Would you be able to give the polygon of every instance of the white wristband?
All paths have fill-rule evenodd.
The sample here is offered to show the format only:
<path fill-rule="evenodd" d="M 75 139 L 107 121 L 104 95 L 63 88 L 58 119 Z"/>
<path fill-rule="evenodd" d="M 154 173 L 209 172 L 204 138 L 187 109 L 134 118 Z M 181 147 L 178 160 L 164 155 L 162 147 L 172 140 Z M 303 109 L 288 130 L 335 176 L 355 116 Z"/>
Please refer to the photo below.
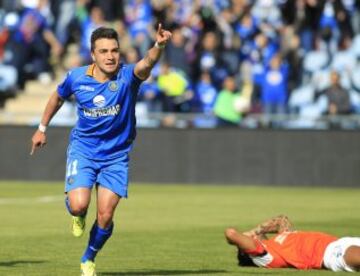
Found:
<path fill-rule="evenodd" d="M 46 126 L 40 123 L 38 127 L 38 130 L 43 133 L 45 133 L 47 128 Z"/>
<path fill-rule="evenodd" d="M 165 44 L 161 45 L 157 42 L 156 42 L 154 46 L 156 48 L 160 49 L 164 49 L 165 48 Z"/>

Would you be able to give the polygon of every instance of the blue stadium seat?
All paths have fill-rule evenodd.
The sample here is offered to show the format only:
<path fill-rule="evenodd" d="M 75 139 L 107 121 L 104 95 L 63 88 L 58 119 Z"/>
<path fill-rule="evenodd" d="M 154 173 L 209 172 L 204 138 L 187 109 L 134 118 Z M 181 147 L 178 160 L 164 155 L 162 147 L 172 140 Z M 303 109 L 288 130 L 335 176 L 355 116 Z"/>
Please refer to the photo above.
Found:
<path fill-rule="evenodd" d="M 352 71 L 351 76 L 351 80 L 352 84 L 356 90 L 356 91 L 360 93 L 360 66 L 357 67 Z"/>
<path fill-rule="evenodd" d="M 340 72 L 353 70 L 356 66 L 356 57 L 354 53 L 355 52 L 348 50 L 350 51 L 339 51 L 334 54 L 331 64 L 331 68 L 336 71 Z"/>
<path fill-rule="evenodd" d="M 315 93 L 314 87 L 310 85 L 305 85 L 307 86 L 302 86 L 294 90 L 291 94 L 288 104 L 290 109 L 297 109 L 302 107 L 303 106 L 313 103 L 314 95 L 314 91 Z"/>
<path fill-rule="evenodd" d="M 311 74 L 328 67 L 330 60 L 328 54 L 324 51 L 311 51 L 306 54 L 304 58 L 303 65 L 305 72 Z"/>

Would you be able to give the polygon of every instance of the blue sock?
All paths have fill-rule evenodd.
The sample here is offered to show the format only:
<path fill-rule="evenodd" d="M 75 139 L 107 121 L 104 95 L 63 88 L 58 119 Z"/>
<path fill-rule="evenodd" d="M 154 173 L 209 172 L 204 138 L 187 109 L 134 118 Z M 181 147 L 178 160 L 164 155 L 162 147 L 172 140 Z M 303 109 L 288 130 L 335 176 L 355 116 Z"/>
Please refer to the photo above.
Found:
<path fill-rule="evenodd" d="M 90 235 L 88 245 L 81 259 L 82 264 L 88 260 L 94 261 L 95 258 L 97 254 L 112 234 L 113 228 L 113 223 L 109 228 L 105 229 L 100 228 L 97 224 L 96 220 L 90 232 Z"/>
<path fill-rule="evenodd" d="M 65 205 L 67 209 L 67 211 L 71 214 L 69 215 L 75 216 L 72 211 L 70 207 L 69 199 L 67 195 L 65 198 Z M 80 216 L 85 217 L 87 213 L 86 211 L 83 215 Z"/>

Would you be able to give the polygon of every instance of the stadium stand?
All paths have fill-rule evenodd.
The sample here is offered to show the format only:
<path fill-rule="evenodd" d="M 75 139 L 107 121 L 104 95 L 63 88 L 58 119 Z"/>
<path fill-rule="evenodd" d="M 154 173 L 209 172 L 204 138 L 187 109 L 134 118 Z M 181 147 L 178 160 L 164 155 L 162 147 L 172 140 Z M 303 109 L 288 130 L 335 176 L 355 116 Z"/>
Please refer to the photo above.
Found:
<path fill-rule="evenodd" d="M 330 87 L 330 75 L 332 71 L 340 72 L 340 83 L 349 95 L 352 108 L 350 114 L 341 121 L 360 113 L 360 77 L 360 2 L 353 0 L 302 0 L 298 1 L 282 0 L 221 0 L 201 1 L 179 0 L 170 1 L 152 0 L 105 1 L 91 0 L 55 0 L 9 1 L 3 0 L 0 9 L 0 51 L 3 57 L 0 70 L 9 70 L 1 74 L 0 85 L 0 121 L 34 124 L 41 111 L 29 106 L 41 106 L 67 69 L 89 63 L 88 35 L 97 27 L 103 25 L 114 27 L 120 35 L 121 52 L 128 63 L 142 57 L 151 43 L 154 27 L 159 21 L 174 32 L 173 40 L 167 48 L 162 63 L 154 71 L 150 82 L 145 83 L 139 98 L 139 125 L 146 127 L 171 126 L 212 128 L 217 126 L 214 110 L 215 103 L 227 77 L 234 77 L 236 84 L 236 97 L 230 100 L 235 106 L 240 119 L 233 125 L 243 127 L 275 126 L 288 127 L 295 125 L 317 127 L 317 120 L 326 121 L 328 106 L 326 99 L 315 97 L 316 92 Z M 164 83 L 163 64 L 169 64 L 171 75 L 183 78 L 186 85 L 180 95 L 169 96 L 169 89 Z M 25 61 L 17 61 L 33 39 L 47 46 L 39 49 L 37 43 Z M 25 23 L 29 14 L 36 16 L 36 29 L 28 30 Z M 69 109 L 58 122 L 73 122 L 75 118 L 69 103 Z M 280 118 L 289 122 L 284 124 L 261 124 L 268 119 Z M 279 97 L 273 94 L 281 91 L 281 102 L 272 102 Z M 244 108 L 244 99 L 251 99 L 249 108 Z M 270 65 L 275 56 L 280 66 Z M 47 90 L 42 93 L 41 83 L 45 84 Z M 205 75 L 209 80 L 201 82 Z M 309 123 L 297 124 L 310 119 Z M 175 112 L 169 117 L 167 112 Z"/>

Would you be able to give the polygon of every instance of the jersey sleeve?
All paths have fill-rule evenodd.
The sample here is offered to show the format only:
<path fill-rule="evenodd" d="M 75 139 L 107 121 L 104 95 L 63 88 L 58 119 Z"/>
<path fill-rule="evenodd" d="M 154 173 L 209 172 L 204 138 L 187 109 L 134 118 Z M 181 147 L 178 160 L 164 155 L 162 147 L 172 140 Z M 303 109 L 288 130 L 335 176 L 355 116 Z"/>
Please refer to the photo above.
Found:
<path fill-rule="evenodd" d="M 126 81 L 133 87 L 139 87 L 142 82 L 142 80 L 137 77 L 134 72 L 135 64 L 128 64 L 124 65 L 124 71 L 123 76 Z"/>
<path fill-rule="evenodd" d="M 72 75 L 72 71 L 69 71 L 65 77 L 62 83 L 59 84 L 57 88 L 58 94 L 61 98 L 66 99 L 70 97 L 73 94 L 72 87 L 73 80 Z"/>

